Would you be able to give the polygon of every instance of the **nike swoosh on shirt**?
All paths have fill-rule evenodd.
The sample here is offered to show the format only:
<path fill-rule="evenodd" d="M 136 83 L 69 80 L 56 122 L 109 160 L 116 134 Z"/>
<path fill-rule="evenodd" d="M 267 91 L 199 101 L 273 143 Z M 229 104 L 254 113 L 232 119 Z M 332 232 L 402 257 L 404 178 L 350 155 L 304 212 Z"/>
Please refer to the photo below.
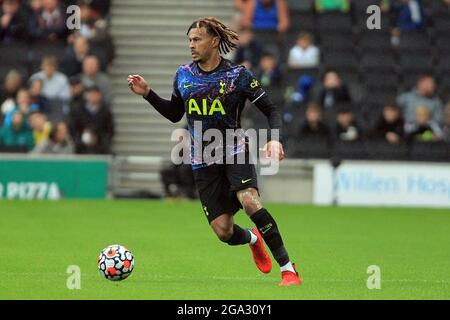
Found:
<path fill-rule="evenodd" d="M 193 86 L 193 83 L 187 85 L 185 84 L 184 83 L 183 88 L 185 88 L 185 89 L 190 87 Z"/>

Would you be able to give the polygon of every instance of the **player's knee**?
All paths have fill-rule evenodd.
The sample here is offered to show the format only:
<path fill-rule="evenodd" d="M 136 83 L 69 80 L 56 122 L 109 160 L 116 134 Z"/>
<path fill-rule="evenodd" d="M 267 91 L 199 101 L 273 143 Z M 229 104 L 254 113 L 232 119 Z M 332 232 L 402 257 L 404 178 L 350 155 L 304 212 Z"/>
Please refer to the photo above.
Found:
<path fill-rule="evenodd" d="M 250 216 L 252 215 L 260 209 L 260 206 L 253 201 L 248 201 L 244 200 L 242 203 L 243 209 L 245 210 L 246 214 Z"/>
<path fill-rule="evenodd" d="M 261 203 L 258 192 L 253 188 L 249 188 L 244 190 L 239 191 L 237 195 L 240 202 L 247 215 L 251 216 L 252 215 L 263 207 Z"/>
<path fill-rule="evenodd" d="M 224 242 L 228 242 L 232 236 L 233 234 L 232 230 L 222 229 L 216 231 L 216 235 L 217 235 L 220 241 Z"/>
<path fill-rule="evenodd" d="M 233 231 L 232 227 L 230 228 L 220 225 L 215 224 L 217 225 L 212 224 L 212 227 L 215 233 L 219 239 L 220 240 L 223 242 L 227 242 L 232 236 L 233 235 Z"/>

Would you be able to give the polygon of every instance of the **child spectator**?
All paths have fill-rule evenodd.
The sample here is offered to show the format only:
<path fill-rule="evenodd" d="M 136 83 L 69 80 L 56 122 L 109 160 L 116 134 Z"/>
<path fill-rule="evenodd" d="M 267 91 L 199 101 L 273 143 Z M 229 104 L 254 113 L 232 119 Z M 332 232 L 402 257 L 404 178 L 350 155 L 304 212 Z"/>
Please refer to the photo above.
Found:
<path fill-rule="evenodd" d="M 33 132 L 34 145 L 37 146 L 41 145 L 45 140 L 47 140 L 50 134 L 52 127 L 51 123 L 47 120 L 47 118 L 45 114 L 41 112 L 35 112 L 29 115 L 29 124 Z"/>
<path fill-rule="evenodd" d="M 69 134 L 69 130 L 67 124 L 62 121 L 53 126 L 48 138 L 39 145 L 36 146 L 32 151 L 33 153 L 44 154 L 74 154 L 74 145 L 72 140 Z"/>
<path fill-rule="evenodd" d="M 303 32 L 299 34 L 296 45 L 292 47 L 289 53 L 288 64 L 290 68 L 310 68 L 317 67 L 319 63 L 319 59 L 320 53 L 318 48 L 313 45 L 313 39 L 311 34 Z"/>
<path fill-rule="evenodd" d="M 371 137 L 378 140 L 382 140 L 392 144 L 396 144 L 404 141 L 404 121 L 401 115 L 401 110 L 397 105 L 392 103 L 384 106 L 381 118 L 378 121 L 376 125 L 372 131 Z"/>
<path fill-rule="evenodd" d="M 333 109 L 336 105 L 344 103 L 350 103 L 351 99 L 349 91 L 346 85 L 342 80 L 337 72 L 333 70 L 328 70 L 324 75 L 322 80 L 322 84 L 316 90 L 316 100 L 319 104 L 323 106 L 325 110 L 329 110 Z"/>
<path fill-rule="evenodd" d="M 279 84 L 281 80 L 281 73 L 275 56 L 271 52 L 267 52 L 262 55 L 259 66 L 259 68 L 256 73 L 257 78 L 260 80 L 262 86 L 266 87 L 275 86 Z"/>
<path fill-rule="evenodd" d="M 354 116 L 350 108 L 345 107 L 341 107 L 337 112 L 336 119 L 336 125 L 334 135 L 334 140 L 343 141 L 356 141 L 361 139 L 361 131 L 354 118 Z"/>
<path fill-rule="evenodd" d="M 317 103 L 312 102 L 308 106 L 306 110 L 306 120 L 302 123 L 300 127 L 299 134 L 300 138 L 317 138 L 327 140 L 329 139 L 329 128 L 323 123 L 322 118 L 322 114 L 321 107 Z"/>
<path fill-rule="evenodd" d="M 425 106 L 419 106 L 416 110 L 416 120 L 414 124 L 407 127 L 407 140 L 410 142 L 428 142 L 439 141 L 443 139 L 443 133 L 441 129 L 438 124 L 431 119 L 430 110 Z"/>

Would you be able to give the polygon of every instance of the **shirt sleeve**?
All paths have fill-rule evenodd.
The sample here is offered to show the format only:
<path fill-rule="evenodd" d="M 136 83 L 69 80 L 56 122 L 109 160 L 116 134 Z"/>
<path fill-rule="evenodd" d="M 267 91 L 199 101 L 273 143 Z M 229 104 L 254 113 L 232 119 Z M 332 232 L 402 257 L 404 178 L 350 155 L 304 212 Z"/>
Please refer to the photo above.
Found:
<path fill-rule="evenodd" d="M 178 74 L 176 74 L 174 78 L 172 95 L 170 100 L 163 99 L 152 90 L 151 89 L 149 93 L 144 99 L 148 101 L 159 113 L 172 122 L 175 123 L 179 121 L 183 118 L 185 111 L 184 106 L 184 102 L 177 88 L 177 78 Z"/>

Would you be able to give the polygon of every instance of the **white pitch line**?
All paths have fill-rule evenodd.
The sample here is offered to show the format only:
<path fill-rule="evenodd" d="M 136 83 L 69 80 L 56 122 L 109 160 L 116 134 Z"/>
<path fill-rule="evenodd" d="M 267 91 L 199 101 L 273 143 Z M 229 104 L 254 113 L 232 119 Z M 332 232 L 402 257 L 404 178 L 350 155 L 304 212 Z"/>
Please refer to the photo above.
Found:
<path fill-rule="evenodd" d="M 142 280 L 164 281 L 167 280 L 197 280 L 195 281 L 207 280 L 240 281 L 256 281 L 273 282 L 273 278 L 260 275 L 253 277 L 247 277 L 207 276 L 166 275 L 155 275 L 137 278 L 137 281 Z M 65 273 L 35 272 L 0 272 L 0 276 L 8 276 L 12 277 L 25 276 L 53 276 L 67 277 L 69 275 Z M 382 282 L 394 283 L 398 282 L 403 283 L 425 283 L 446 284 L 450 284 L 450 279 L 433 280 L 421 279 L 382 279 Z M 311 283 L 365 283 L 367 279 L 329 279 L 307 278 L 303 278 L 304 282 Z M 101 275 L 90 273 L 81 273 L 81 278 L 97 278 L 101 279 Z"/>

